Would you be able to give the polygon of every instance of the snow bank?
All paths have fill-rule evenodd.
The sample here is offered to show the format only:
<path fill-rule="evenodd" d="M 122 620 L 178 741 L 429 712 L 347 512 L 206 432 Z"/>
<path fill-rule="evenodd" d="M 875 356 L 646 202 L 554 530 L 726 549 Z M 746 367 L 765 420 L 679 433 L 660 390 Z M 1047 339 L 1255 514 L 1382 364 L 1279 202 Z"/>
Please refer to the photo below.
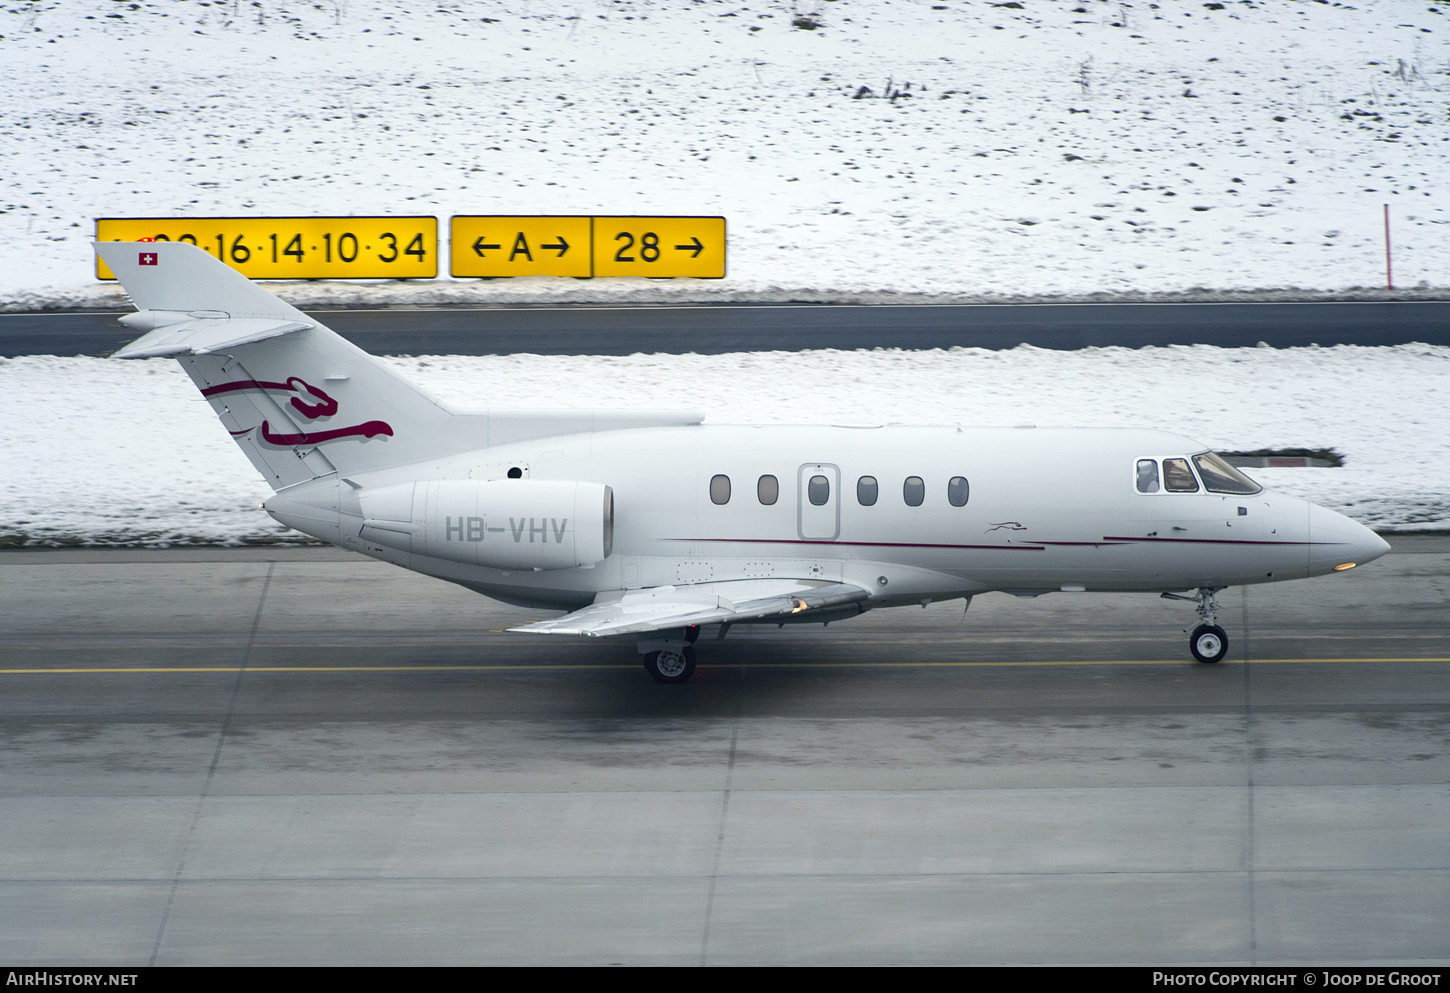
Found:
<path fill-rule="evenodd" d="M 1444 296 L 1450 256 L 1443 178 L 1449 175 L 1447 9 L 1410 0 L 1354 5 L 1267 0 L 1201 4 L 1028 0 L 1016 5 L 838 0 L 812 5 L 682 0 L 589 0 L 428 4 L 406 11 L 384 0 L 53 2 L 0 4 L 0 308 L 119 304 L 118 290 L 95 283 L 89 244 L 94 216 L 431 213 L 709 213 L 730 219 L 730 275 L 725 281 L 455 281 L 375 286 L 311 283 L 281 289 L 298 304 L 654 300 L 961 300 L 1286 289 L 1333 292 L 1383 285 L 1382 203 L 1394 216 L 1397 284 Z"/>
<path fill-rule="evenodd" d="M 771 352 L 701 355 L 416 357 L 386 361 L 446 399 L 465 405 L 602 407 L 701 406 L 713 422 L 874 422 L 1072 425 L 1155 425 L 1181 432 L 1217 449 L 1335 447 L 1348 458 L 1344 469 L 1250 470 L 1264 484 L 1327 505 L 1382 530 L 1450 529 L 1450 439 L 1443 412 L 1450 407 L 1450 348 L 1424 345 L 1230 349 L 1207 346 L 1059 351 L 1023 346 L 1003 352 L 980 349 Z M 0 417 L 9 427 L 0 475 L 0 544 L 108 544 L 239 543 L 302 540 L 270 520 L 257 506 L 269 493 L 175 362 L 162 359 L 134 362 L 43 356 L 0 360 Z M 677 392 L 662 396 L 659 384 L 676 384 Z"/>

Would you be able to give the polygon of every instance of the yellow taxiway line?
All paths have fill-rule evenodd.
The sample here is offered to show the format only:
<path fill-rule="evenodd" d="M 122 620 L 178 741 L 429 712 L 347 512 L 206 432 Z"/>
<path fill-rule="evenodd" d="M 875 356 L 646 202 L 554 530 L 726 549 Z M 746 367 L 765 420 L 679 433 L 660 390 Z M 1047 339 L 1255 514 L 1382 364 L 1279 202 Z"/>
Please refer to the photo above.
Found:
<path fill-rule="evenodd" d="M 192 673 L 357 673 L 418 672 L 487 672 L 565 670 L 630 670 L 638 668 L 637 664 L 542 664 L 523 664 L 352 666 L 264 666 L 0 668 L 0 675 L 49 674 L 169 674 Z M 950 662 L 817 662 L 756 664 L 757 669 L 868 669 L 1135 666 L 1197 666 L 1201 664 L 1184 660 L 1089 660 L 1085 661 L 972 661 Z M 1378 657 L 1370 658 L 1249 659 L 1251 665 L 1282 664 L 1450 663 L 1450 657 Z M 700 669 L 736 669 L 740 663 L 700 664 Z M 1225 660 L 1217 665 L 1243 664 L 1242 660 Z"/>

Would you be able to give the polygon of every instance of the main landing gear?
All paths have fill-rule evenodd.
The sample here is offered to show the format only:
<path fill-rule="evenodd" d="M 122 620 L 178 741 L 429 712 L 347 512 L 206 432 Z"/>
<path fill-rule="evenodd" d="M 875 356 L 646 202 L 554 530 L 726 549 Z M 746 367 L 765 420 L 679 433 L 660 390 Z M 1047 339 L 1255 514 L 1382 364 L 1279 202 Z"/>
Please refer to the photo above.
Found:
<path fill-rule="evenodd" d="M 1202 623 L 1193 630 L 1190 636 L 1190 651 L 1200 663 L 1217 663 L 1227 656 L 1229 644 L 1228 637 L 1224 629 L 1217 624 L 1215 595 L 1223 589 L 1222 587 L 1199 588 L 1193 596 L 1186 596 L 1170 593 L 1161 593 L 1162 598 L 1197 602 L 1196 611 Z"/>
<path fill-rule="evenodd" d="M 670 684 L 684 683 L 690 679 L 696 667 L 696 657 L 693 647 L 687 645 L 679 647 L 668 646 L 660 650 L 646 653 L 644 659 L 644 668 L 658 682 Z"/>
<path fill-rule="evenodd" d="M 696 655 L 692 646 L 699 636 L 701 628 L 697 625 L 685 628 L 676 637 L 641 640 L 638 648 L 644 655 L 644 667 L 651 677 L 660 683 L 677 684 L 687 682 L 692 676 L 696 667 Z"/>

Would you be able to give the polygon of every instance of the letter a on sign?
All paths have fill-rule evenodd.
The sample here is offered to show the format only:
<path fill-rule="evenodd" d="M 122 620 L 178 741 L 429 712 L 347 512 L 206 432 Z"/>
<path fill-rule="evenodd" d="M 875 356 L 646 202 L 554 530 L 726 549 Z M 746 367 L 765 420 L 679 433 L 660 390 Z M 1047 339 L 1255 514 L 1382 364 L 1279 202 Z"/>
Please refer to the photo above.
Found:
<path fill-rule="evenodd" d="M 157 253 L 141 252 L 138 256 L 138 265 L 145 266 L 153 266 L 157 265 Z"/>

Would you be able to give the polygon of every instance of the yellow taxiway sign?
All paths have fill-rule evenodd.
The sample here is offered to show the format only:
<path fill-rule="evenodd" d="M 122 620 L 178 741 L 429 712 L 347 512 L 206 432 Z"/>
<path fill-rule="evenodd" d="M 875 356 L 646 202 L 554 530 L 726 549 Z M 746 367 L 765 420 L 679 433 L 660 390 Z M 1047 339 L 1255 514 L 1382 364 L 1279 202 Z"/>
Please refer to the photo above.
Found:
<path fill-rule="evenodd" d="M 451 259 L 450 272 L 455 277 L 492 277 L 538 275 L 591 277 L 591 218 L 572 216 L 454 216 L 450 226 Z"/>
<path fill-rule="evenodd" d="M 726 226 L 724 217 L 637 216 L 459 215 L 451 219 L 451 274 L 456 277 L 492 277 L 542 275 L 582 277 L 620 276 L 724 278 Z"/>
<path fill-rule="evenodd" d="M 621 276 L 723 278 L 725 274 L 726 223 L 724 217 L 640 216 L 595 216 L 594 221 L 594 276 Z"/>
<path fill-rule="evenodd" d="M 191 242 L 253 279 L 398 278 L 435 278 L 438 273 L 438 226 L 435 216 L 385 217 L 150 218 L 98 218 L 95 238 L 100 241 L 170 240 Z M 116 278 L 98 258 L 96 275 L 103 280 Z"/>

